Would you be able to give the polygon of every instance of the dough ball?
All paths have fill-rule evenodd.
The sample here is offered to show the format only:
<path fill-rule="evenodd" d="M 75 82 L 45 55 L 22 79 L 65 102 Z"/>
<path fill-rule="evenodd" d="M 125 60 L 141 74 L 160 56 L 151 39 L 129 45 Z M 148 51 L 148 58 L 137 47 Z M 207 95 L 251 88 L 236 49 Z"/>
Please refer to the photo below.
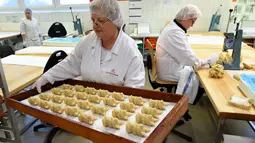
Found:
<path fill-rule="evenodd" d="M 69 84 L 64 84 L 60 87 L 65 90 L 67 89 L 70 90 L 74 89 L 73 88 L 73 86 Z"/>
<path fill-rule="evenodd" d="M 216 64 L 214 65 L 213 65 L 211 69 L 209 71 L 209 77 L 212 78 L 222 78 L 224 75 L 224 67 L 222 65 Z"/>

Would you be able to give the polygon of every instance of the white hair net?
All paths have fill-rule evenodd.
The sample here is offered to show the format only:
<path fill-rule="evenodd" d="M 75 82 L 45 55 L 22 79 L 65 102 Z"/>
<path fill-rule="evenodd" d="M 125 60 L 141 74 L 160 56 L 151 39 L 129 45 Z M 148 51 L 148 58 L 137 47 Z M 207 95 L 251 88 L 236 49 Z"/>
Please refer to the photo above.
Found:
<path fill-rule="evenodd" d="M 195 18 L 199 18 L 202 14 L 200 10 L 197 6 L 190 4 L 187 5 L 180 9 L 178 13 L 176 15 L 175 19 L 180 20 L 186 20 Z"/>
<path fill-rule="evenodd" d="M 117 2 L 117 0 L 94 0 L 90 5 L 90 12 L 93 13 L 94 11 L 99 9 L 102 15 L 104 15 L 114 24 L 119 28 L 123 25 L 123 21 L 120 10 L 119 6 Z"/>
<path fill-rule="evenodd" d="M 30 8 L 26 8 L 24 11 L 26 14 L 26 12 L 32 14 L 32 10 Z"/>

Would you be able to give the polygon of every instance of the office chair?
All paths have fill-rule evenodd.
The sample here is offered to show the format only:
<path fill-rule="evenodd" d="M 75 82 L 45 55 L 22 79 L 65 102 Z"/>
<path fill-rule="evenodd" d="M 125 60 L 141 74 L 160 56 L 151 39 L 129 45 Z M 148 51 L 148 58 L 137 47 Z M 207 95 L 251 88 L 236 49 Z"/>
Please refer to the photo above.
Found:
<path fill-rule="evenodd" d="M 48 70 L 60 62 L 67 57 L 67 55 L 64 51 L 60 50 L 53 52 L 52 54 L 48 60 L 44 69 L 43 73 L 47 72 Z M 57 127 L 53 127 L 52 129 L 47 136 L 45 140 L 46 143 L 51 143 L 53 138 L 57 132 L 57 131 L 61 129 Z M 47 123 L 42 122 L 41 124 L 37 125 L 33 128 L 34 132 L 38 131 L 39 129 L 48 127 L 52 127 L 52 125 Z"/>
<path fill-rule="evenodd" d="M 149 81 L 153 89 L 161 88 L 160 89 L 161 93 L 162 92 L 165 90 L 162 88 L 167 88 L 167 92 L 172 93 L 173 88 L 174 90 L 174 94 L 177 87 L 177 82 L 167 81 L 161 80 L 157 77 L 156 70 L 156 63 L 154 51 L 152 47 L 152 45 L 148 39 L 147 41 L 149 49 L 149 53 L 147 56 L 147 69 Z M 171 132 L 186 140 L 191 142 L 193 139 L 190 137 L 174 129 Z M 184 117 L 185 121 L 190 121 L 188 120 L 192 119 L 188 112 L 188 111 L 184 114 L 183 119 Z M 176 123 L 175 128 L 184 124 L 184 121 L 182 120 L 180 120 Z M 167 138 L 163 141 L 166 142 Z"/>
<path fill-rule="evenodd" d="M 14 51 L 10 46 L 6 45 L 0 45 L 0 57 L 3 58 L 8 56 L 14 54 Z"/>
<path fill-rule="evenodd" d="M 56 22 L 52 24 L 48 31 L 48 33 L 49 37 L 53 38 L 54 37 L 65 37 L 67 34 L 67 32 L 65 28 L 62 23 L 58 22 Z"/>

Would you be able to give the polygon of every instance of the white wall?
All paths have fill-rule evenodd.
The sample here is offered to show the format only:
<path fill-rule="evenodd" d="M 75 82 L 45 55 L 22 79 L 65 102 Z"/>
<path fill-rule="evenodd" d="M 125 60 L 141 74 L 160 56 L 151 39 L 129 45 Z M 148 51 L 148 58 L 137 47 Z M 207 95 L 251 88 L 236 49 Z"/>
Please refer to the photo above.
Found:
<path fill-rule="evenodd" d="M 162 5 L 155 2 L 159 0 L 142 0 L 142 14 L 143 22 L 147 22 L 150 23 L 151 32 L 155 33 L 159 33 L 164 27 L 167 20 L 172 20 L 179 8 L 186 4 L 194 4 L 198 6 L 201 10 L 203 14 L 198 20 L 194 26 L 190 31 L 208 31 L 211 18 L 220 5 L 224 5 L 221 10 L 222 17 L 220 23 L 221 27 L 221 31 L 225 31 L 229 12 L 228 11 L 232 6 L 232 0 L 173 0 L 173 3 L 170 5 Z M 43 33 L 47 33 L 49 27 L 52 23 L 57 21 L 64 23 L 69 33 L 73 30 L 72 19 L 70 12 L 51 12 L 49 13 L 34 13 L 34 17 L 38 19 L 40 28 Z M 18 14 L 0 14 L 0 31 L 15 31 L 19 30 L 19 20 L 24 16 L 22 12 Z M 91 29 L 92 26 L 90 20 L 89 11 L 74 13 L 75 15 L 77 14 L 81 19 L 83 23 L 84 31 Z M 129 15 L 129 2 L 119 2 L 124 20 L 125 23 L 128 23 Z M 133 31 L 134 25 L 127 25 L 127 33 L 132 33 Z"/>

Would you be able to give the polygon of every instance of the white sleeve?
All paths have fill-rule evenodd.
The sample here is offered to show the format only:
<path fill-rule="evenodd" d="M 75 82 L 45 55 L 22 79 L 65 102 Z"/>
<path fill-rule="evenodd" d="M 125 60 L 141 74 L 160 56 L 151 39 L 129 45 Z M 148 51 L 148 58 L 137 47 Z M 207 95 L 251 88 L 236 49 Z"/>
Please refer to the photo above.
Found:
<path fill-rule="evenodd" d="M 182 65 L 185 66 L 194 66 L 194 65 L 198 67 L 202 65 L 203 65 L 203 61 L 198 58 L 193 52 L 187 40 L 187 39 L 186 35 L 178 31 L 178 32 L 173 33 L 169 33 L 165 38 L 164 36 L 164 43 L 165 47 L 166 45 L 168 46 L 164 48 L 167 52 L 168 53 Z"/>
<path fill-rule="evenodd" d="M 141 54 L 139 52 L 139 55 L 134 57 L 131 62 L 128 68 L 128 70 L 125 76 L 124 81 L 124 86 L 135 88 L 143 88 L 145 84 L 145 71 L 143 62 L 143 58 Z"/>
<path fill-rule="evenodd" d="M 81 64 L 82 56 L 85 49 L 84 45 L 87 45 L 83 43 L 86 41 L 81 40 L 77 45 L 74 50 L 74 51 L 70 52 L 72 53 L 62 61 L 50 69 L 45 73 L 44 73 L 43 77 L 45 77 L 49 82 L 53 84 L 56 81 L 60 81 L 68 79 L 71 79 L 81 75 L 81 68 L 80 70 Z"/>
<path fill-rule="evenodd" d="M 26 32 L 25 33 L 26 29 L 26 26 L 24 21 L 22 19 L 20 22 L 20 30 L 21 34 L 25 34 Z"/>

